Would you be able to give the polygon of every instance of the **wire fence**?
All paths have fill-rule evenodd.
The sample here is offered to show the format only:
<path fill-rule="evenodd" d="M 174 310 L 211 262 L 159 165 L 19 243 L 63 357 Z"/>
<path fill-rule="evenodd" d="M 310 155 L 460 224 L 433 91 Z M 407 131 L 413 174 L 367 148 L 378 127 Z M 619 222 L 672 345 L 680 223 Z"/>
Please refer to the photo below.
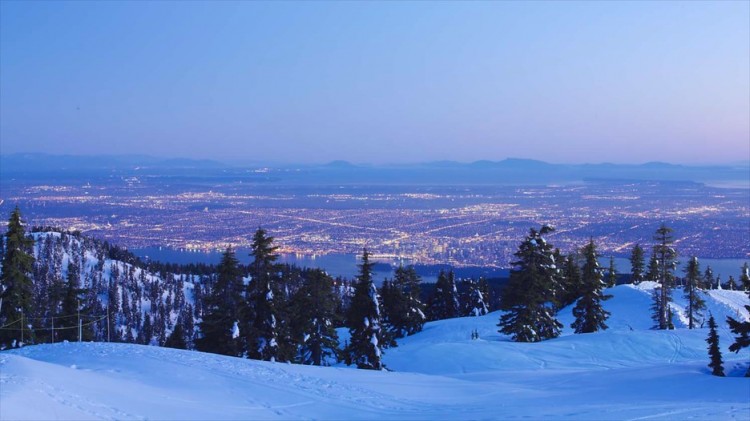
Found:
<path fill-rule="evenodd" d="M 61 331 L 78 330 L 78 340 L 81 341 L 83 336 L 83 328 L 89 327 L 106 320 L 107 338 L 108 343 L 110 339 L 109 313 L 102 315 L 78 315 L 80 314 L 49 317 L 48 318 L 40 317 L 26 317 L 22 314 L 20 318 L 0 326 L 0 331 L 20 332 L 22 341 L 23 341 L 26 332 L 30 332 L 32 336 L 37 336 L 37 334 L 45 334 L 49 336 L 51 342 L 55 342 L 55 334 Z M 69 320 L 67 319 L 77 318 L 78 322 L 74 325 L 55 326 L 55 321 Z M 36 325 L 32 327 L 28 323 L 41 320 L 49 321 L 50 325 L 48 327 Z"/>
<path fill-rule="evenodd" d="M 72 329 L 78 329 L 79 327 L 85 327 L 93 325 L 108 318 L 108 315 L 100 316 L 92 316 L 88 315 L 86 316 L 82 315 L 81 318 L 85 317 L 96 318 L 85 323 L 79 324 L 72 326 L 54 327 L 54 320 L 66 318 L 72 318 L 69 316 L 57 317 L 57 316 L 49 318 L 20 318 L 14 321 L 0 327 L 0 330 L 21 331 L 21 330 L 32 331 L 52 331 Z M 23 327 L 22 325 L 23 321 L 40 320 L 52 320 L 52 325 L 49 327 Z M 17 328 L 8 327 L 14 325 L 18 322 L 21 326 Z"/>

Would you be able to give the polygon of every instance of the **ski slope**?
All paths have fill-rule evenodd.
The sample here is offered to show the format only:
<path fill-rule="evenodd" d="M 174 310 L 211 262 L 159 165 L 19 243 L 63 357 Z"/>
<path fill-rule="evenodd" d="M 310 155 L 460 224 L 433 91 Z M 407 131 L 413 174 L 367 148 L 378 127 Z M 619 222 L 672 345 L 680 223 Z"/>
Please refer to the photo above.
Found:
<path fill-rule="evenodd" d="M 32 346 L 0 353 L 0 419 L 484 419 L 546 418 L 589 419 L 750 419 L 750 379 L 742 377 L 750 359 L 748 349 L 737 355 L 726 350 L 733 339 L 723 321 L 726 314 L 746 319 L 750 316 L 741 306 L 748 301 L 744 294 L 731 291 L 710 291 L 706 303 L 722 326 L 719 330 L 727 378 L 710 376 L 705 341 L 707 329 L 688 330 L 680 327 L 672 331 L 652 331 L 649 310 L 652 285 L 620 286 L 608 290 L 614 297 L 604 305 L 612 313 L 609 331 L 574 336 L 569 326 L 572 321 L 571 309 L 563 309 L 558 318 L 567 325 L 562 337 L 536 344 L 513 343 L 495 331 L 500 312 L 476 318 L 461 318 L 428 323 L 423 332 L 402 340 L 399 346 L 385 351 L 385 362 L 391 372 L 375 372 L 344 367 L 314 367 L 255 361 L 195 352 L 125 344 L 93 343 L 66 343 Z M 680 320 L 684 303 L 676 290 L 674 307 Z M 469 339 L 473 328 L 480 332 L 480 340 Z"/>

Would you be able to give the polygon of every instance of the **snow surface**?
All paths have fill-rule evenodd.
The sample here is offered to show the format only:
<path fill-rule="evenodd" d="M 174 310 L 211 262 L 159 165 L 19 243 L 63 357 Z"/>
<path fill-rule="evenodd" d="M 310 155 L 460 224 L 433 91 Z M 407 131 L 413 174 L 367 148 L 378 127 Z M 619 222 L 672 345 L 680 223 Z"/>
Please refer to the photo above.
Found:
<path fill-rule="evenodd" d="M 620 419 L 750 419 L 750 379 L 741 377 L 748 365 L 750 352 L 730 353 L 727 349 L 733 339 L 724 322 L 724 316 L 750 317 L 741 306 L 747 303 L 747 296 L 734 291 L 709 291 L 706 304 L 721 324 L 719 331 L 727 378 L 710 376 L 705 340 L 708 329 L 661 331 L 647 330 L 653 324 L 649 316 L 651 284 L 635 286 L 619 286 L 606 291 L 615 296 L 603 306 L 612 313 L 607 331 L 573 336 L 571 308 L 564 309 L 558 317 L 566 325 L 561 338 L 533 344 L 514 343 L 496 332 L 500 313 L 428 323 L 422 333 L 400 340 L 398 347 L 385 350 L 384 362 L 391 371 L 369 371 L 343 367 L 315 367 L 257 361 L 196 352 L 127 344 L 91 343 L 63 343 L 33 346 L 0 353 L 0 419 L 511 419 L 515 418 Z M 683 306 L 679 291 L 675 291 L 675 310 Z M 474 328 L 481 334 L 478 340 L 470 339 Z"/>

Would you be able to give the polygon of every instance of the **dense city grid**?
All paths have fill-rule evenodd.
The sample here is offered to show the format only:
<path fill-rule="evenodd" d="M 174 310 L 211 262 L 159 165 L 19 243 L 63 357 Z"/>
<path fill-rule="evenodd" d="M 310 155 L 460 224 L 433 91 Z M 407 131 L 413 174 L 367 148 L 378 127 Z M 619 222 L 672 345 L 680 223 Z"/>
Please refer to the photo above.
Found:
<path fill-rule="evenodd" d="M 602 253 L 626 256 L 635 243 L 650 244 L 654 230 L 663 222 L 674 228 L 678 250 L 682 254 L 718 258 L 744 258 L 750 254 L 750 192 L 746 189 L 717 188 L 689 182 L 600 182 L 553 186 L 374 186 L 340 185 L 316 186 L 231 182 L 172 183 L 164 178 L 119 177 L 83 183 L 79 181 L 63 182 L 6 180 L 0 212 L 6 215 L 15 203 L 23 208 L 30 224 L 76 230 L 132 248 L 158 246 L 183 249 L 218 250 L 230 245 L 246 247 L 258 226 L 273 234 L 282 252 L 312 255 L 360 252 L 364 246 L 380 257 L 406 258 L 419 263 L 507 267 L 518 244 L 530 228 L 549 222 L 558 229 L 549 237 L 564 253 L 582 245 L 591 237 L 596 238 Z"/>

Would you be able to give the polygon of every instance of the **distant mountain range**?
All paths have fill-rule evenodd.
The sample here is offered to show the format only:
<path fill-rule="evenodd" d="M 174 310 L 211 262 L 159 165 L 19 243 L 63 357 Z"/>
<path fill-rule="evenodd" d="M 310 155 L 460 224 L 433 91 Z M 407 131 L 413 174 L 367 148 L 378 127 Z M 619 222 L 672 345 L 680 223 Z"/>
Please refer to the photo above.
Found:
<path fill-rule="evenodd" d="M 273 182 L 308 184 L 552 184 L 598 180 L 639 181 L 684 181 L 719 184 L 750 188 L 750 162 L 716 165 L 689 166 L 658 162 L 639 164 L 553 164 L 538 160 L 511 158 L 500 161 L 483 160 L 467 163 L 443 161 L 409 164 L 356 164 L 340 160 L 318 165 L 311 164 L 299 165 L 289 164 L 265 166 L 229 164 L 207 159 L 169 159 L 138 155 L 115 155 L 93 156 L 33 154 L 0 155 L 0 177 L 46 176 L 57 175 L 70 177 L 79 174 L 126 173 L 147 173 L 151 175 L 213 176 L 220 174 L 224 177 L 243 177 L 261 167 Z"/>
<path fill-rule="evenodd" d="M 721 184 L 750 188 L 750 162 L 716 165 L 689 166 L 659 162 L 652 162 L 641 164 L 616 164 L 610 163 L 588 164 L 554 164 L 538 160 L 511 158 L 500 161 L 481 160 L 469 163 L 464 163 L 453 161 L 441 161 L 411 164 L 370 165 L 354 164 L 344 161 L 335 161 L 325 165 L 301 167 L 300 172 L 312 180 L 346 180 L 350 183 L 354 182 L 438 184 L 550 184 L 601 180 L 634 181 L 678 181 Z"/>

